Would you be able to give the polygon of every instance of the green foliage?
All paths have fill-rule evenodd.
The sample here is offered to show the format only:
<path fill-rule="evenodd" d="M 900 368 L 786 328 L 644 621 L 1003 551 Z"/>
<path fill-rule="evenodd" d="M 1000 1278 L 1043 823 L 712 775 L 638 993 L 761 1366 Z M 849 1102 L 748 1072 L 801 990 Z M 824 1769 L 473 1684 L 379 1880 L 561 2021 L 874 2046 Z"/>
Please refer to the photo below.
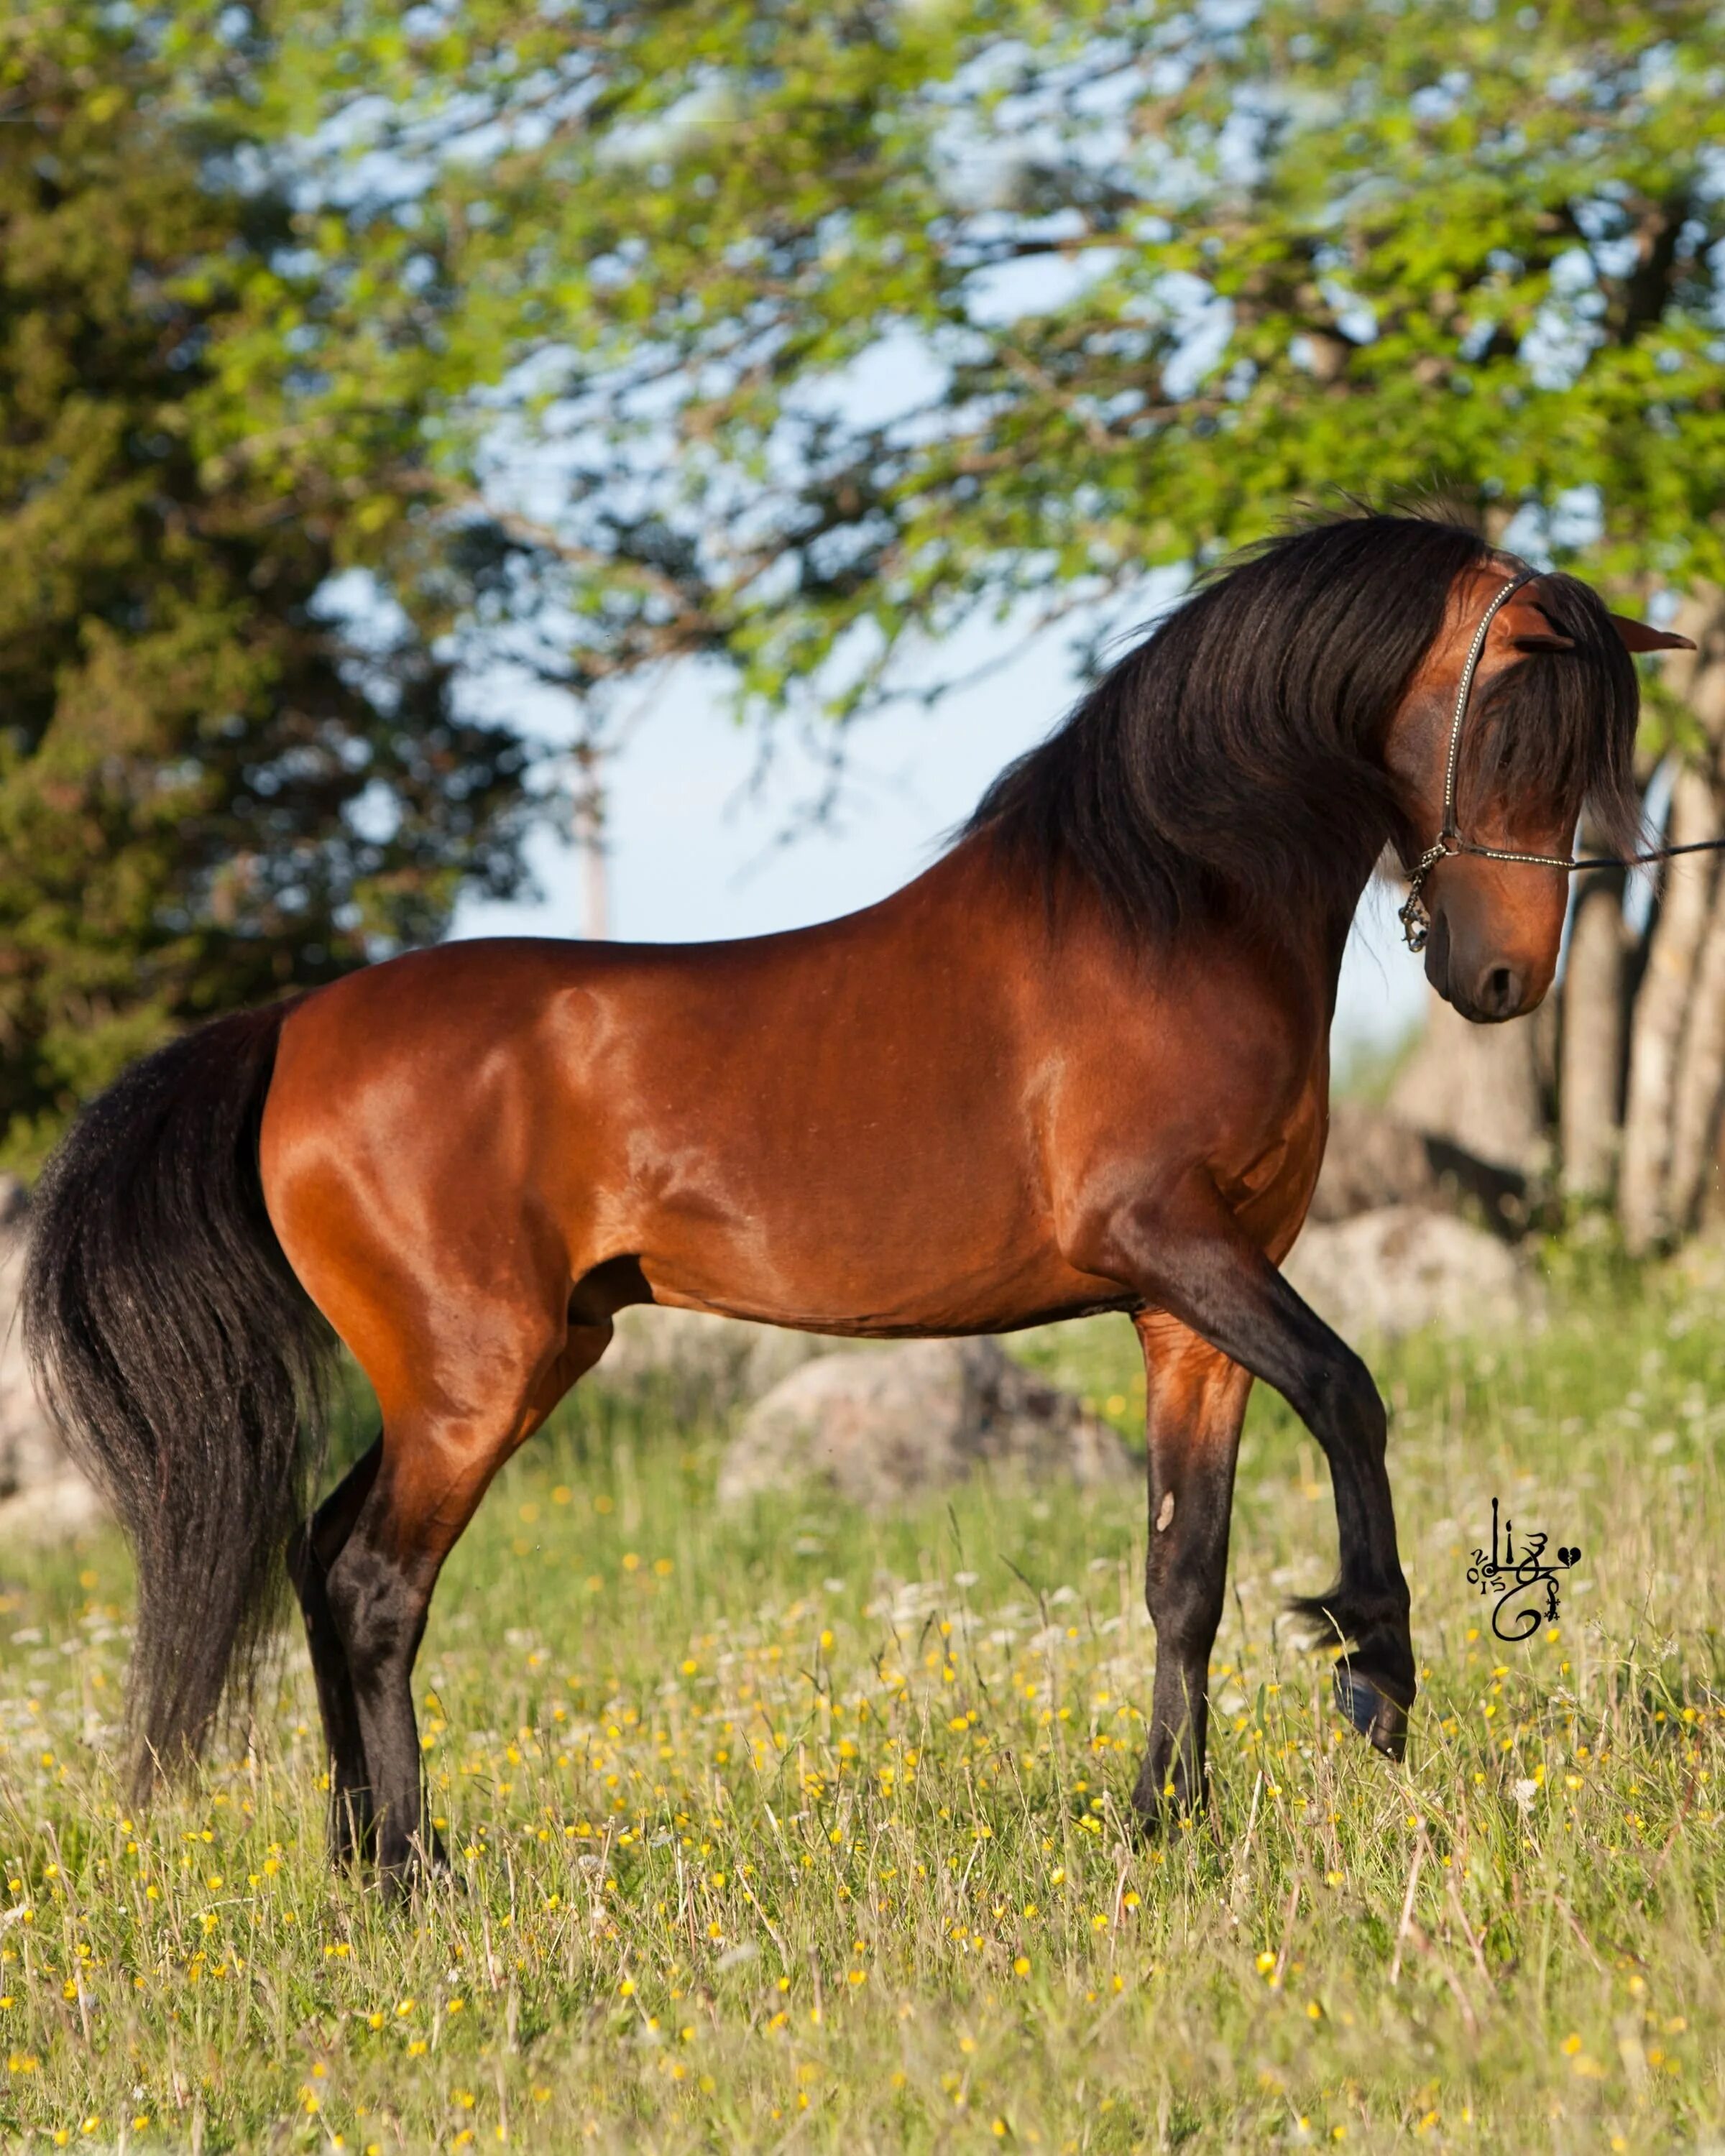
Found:
<path fill-rule="evenodd" d="M 422 184 L 307 236 L 357 289 L 398 296 L 409 260 L 442 300 L 437 374 L 457 403 L 482 386 L 515 416 L 542 508 L 490 527 L 533 595 L 554 589 L 574 612 L 571 680 L 583 686 L 664 656 L 721 656 L 757 710 L 811 693 L 844 716 L 883 692 L 895 654 L 972 613 L 1029 601 L 1045 613 L 1139 589 L 1144 570 L 1245 542 L 1324 489 L 1435 491 L 1495 531 L 1527 509 L 1553 552 L 1629 587 L 1721 572 L 1725 445 L 1719 368 L 1721 8 L 1603 0 L 1195 8 L 1167 0 L 783 0 L 771 7 L 588 3 L 536 13 L 493 1 L 465 8 L 271 9 L 270 109 L 325 126 L 329 192 L 409 163 Z M 341 420 L 362 383 L 405 363 L 357 314 L 326 328 L 319 410 Z M 450 424 L 434 483 L 454 501 L 480 476 L 473 430 Z"/>
<path fill-rule="evenodd" d="M 1651 1276 L 1644 1296 L 1558 1301 L 1548 1330 L 1466 1343 L 1416 1338 L 1380 1358 L 1423 1683 L 1405 1770 L 1392 1769 L 1336 1720 L 1325 1666 L 1275 1636 L 1284 1594 L 1327 1578 L 1335 1528 L 1322 1462 L 1280 1401 L 1255 1398 L 1241 1459 L 1229 1599 L 1213 1662 L 1215 1823 L 1146 1845 L 1125 1817 L 1151 1686 L 1142 1495 L 981 1485 L 879 1521 L 789 1488 L 738 1514 L 713 1507 L 719 1431 L 608 1400 L 591 1382 L 506 1471 L 447 1569 L 417 1673 L 429 1787 L 460 1881 L 403 1912 L 324 1867 L 316 1710 L 301 1653 L 264 1705 L 253 1749 L 141 1819 L 125 1810 L 110 1768 L 130 1588 L 115 1543 L 7 1561 L 0 1696 L 0 2134 L 155 2148 L 444 2148 L 953 2151 L 1461 2145 L 1484 2152 L 1711 2145 L 1725 2128 L 1718 1932 L 1725 1899 L 1725 1666 L 1713 1618 L 1722 1507 L 1717 1295 Z M 1496 1496 L 1582 1550 L 1555 1635 L 1506 1647 L 1465 1573 Z M 1040 1335 L 1039 1356 L 1103 1400 L 1131 1389 L 1132 1332 L 1115 1318 Z"/>
<path fill-rule="evenodd" d="M 168 106 L 165 63 L 145 33 L 110 27 L 116 11 L 84 6 L 15 19 L 0 36 L 0 1158 L 29 1165 L 69 1106 L 175 1028 L 225 1008 L 326 979 L 367 957 L 439 933 L 463 877 L 502 893 L 516 880 L 526 754 L 512 732 L 459 716 L 422 593 L 402 587 L 419 617 L 359 634 L 322 603 L 332 572 L 377 561 L 371 497 L 335 473 L 282 472 L 211 449 L 204 414 L 268 301 L 275 324 L 291 294 L 311 320 L 318 293 L 284 253 L 291 224 L 285 200 L 243 170 L 245 139 L 179 119 Z M 401 455 L 413 450 L 418 415 L 396 413 Z"/>

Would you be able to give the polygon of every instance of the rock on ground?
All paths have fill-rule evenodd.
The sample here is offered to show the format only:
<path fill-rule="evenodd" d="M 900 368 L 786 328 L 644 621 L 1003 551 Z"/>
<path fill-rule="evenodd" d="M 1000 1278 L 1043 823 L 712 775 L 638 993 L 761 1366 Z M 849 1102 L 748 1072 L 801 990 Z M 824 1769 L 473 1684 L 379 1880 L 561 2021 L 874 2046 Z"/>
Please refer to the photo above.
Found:
<path fill-rule="evenodd" d="M 875 1509 L 951 1485 L 984 1464 L 1040 1477 L 1064 1476 L 1083 1485 L 1130 1479 L 1131 1458 L 1114 1432 L 1071 1396 L 1014 1363 L 992 1338 L 906 1342 L 867 1354 L 823 1354 L 784 1377 L 747 1414 L 722 1462 L 717 1494 L 728 1503 L 803 1479 L 823 1481 L 841 1496 Z"/>
<path fill-rule="evenodd" d="M 49 1541 L 80 1532 L 101 1517 L 102 1507 L 95 1491 L 66 1459 L 57 1433 L 36 1396 L 28 1373 L 22 1342 L 18 1304 L 23 1260 L 25 1206 L 23 1188 L 13 1178 L 0 1176 L 0 1539 Z"/>
<path fill-rule="evenodd" d="M 1335 1223 L 1376 1209 L 1401 1204 L 1452 1212 L 1471 1208 L 1484 1222 L 1501 1233 L 1515 1236 L 1525 1229 L 1527 1218 L 1527 1178 L 1517 1171 L 1476 1157 L 1440 1134 L 1416 1127 L 1391 1111 L 1345 1098 L 1332 1105 L 1327 1145 L 1308 1218 L 1314 1223 Z"/>
<path fill-rule="evenodd" d="M 1350 1342 L 1371 1336 L 1391 1339 L 1433 1323 L 1455 1332 L 1522 1323 L 1538 1314 L 1543 1302 L 1537 1280 L 1501 1239 L 1450 1214 L 1408 1204 L 1376 1208 L 1340 1222 L 1308 1224 L 1282 1269 L 1291 1282 L 1332 1327 Z"/>
<path fill-rule="evenodd" d="M 867 1343 L 842 1343 L 826 1337 L 670 1307 L 647 1305 L 629 1306 L 617 1313 L 614 1337 L 588 1381 L 595 1388 L 628 1394 L 655 1395 L 683 1419 L 704 1413 L 723 1413 L 761 1397 L 797 1367 L 815 1358 Z"/>

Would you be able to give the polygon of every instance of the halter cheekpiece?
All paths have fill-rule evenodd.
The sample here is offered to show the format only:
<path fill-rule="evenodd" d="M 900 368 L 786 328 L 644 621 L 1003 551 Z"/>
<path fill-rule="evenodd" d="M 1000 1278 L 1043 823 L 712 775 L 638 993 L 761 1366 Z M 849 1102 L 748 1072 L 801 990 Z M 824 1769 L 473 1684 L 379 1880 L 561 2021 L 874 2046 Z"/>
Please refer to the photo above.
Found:
<path fill-rule="evenodd" d="M 1408 899 L 1398 911 L 1409 949 L 1416 953 L 1425 948 L 1431 924 L 1422 896 L 1424 885 L 1436 863 L 1448 855 L 1464 854 L 1500 861 L 1551 867 L 1565 872 L 1589 865 L 1569 857 L 1556 857 L 1497 849 L 1462 839 L 1457 823 L 1456 790 L 1461 744 L 1473 684 L 1492 621 L 1516 592 L 1538 578 L 1538 571 L 1524 571 L 1504 583 L 1489 602 L 1476 628 L 1461 674 L 1453 715 L 1445 768 L 1443 823 L 1436 840 L 1421 857 L 1412 872 Z"/>

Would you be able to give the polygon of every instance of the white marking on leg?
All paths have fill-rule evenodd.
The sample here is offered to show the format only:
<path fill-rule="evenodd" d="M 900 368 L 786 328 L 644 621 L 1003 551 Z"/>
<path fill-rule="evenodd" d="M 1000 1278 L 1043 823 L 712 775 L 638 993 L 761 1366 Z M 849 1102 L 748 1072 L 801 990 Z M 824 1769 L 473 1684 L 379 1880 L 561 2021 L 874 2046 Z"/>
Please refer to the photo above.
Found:
<path fill-rule="evenodd" d="M 1173 1493 L 1170 1491 L 1165 1494 L 1158 1513 L 1155 1524 L 1158 1532 L 1165 1532 L 1172 1521 L 1175 1508 L 1175 1500 Z"/>

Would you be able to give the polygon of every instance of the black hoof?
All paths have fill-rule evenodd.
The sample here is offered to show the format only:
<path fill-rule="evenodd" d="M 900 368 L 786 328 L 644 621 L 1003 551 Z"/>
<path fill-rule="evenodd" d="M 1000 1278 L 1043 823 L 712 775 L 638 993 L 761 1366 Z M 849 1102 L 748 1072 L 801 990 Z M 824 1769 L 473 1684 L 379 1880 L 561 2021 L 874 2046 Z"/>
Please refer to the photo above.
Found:
<path fill-rule="evenodd" d="M 1383 1691 L 1373 1681 L 1344 1661 L 1337 1663 L 1333 1675 L 1337 1703 L 1343 1717 L 1384 1755 L 1398 1763 L 1404 1758 L 1407 1729 L 1407 1709 Z"/>
<path fill-rule="evenodd" d="M 1140 1774 L 1131 1801 L 1131 1814 L 1138 1841 L 1149 1845 L 1194 1825 L 1208 1810 L 1208 1781 L 1200 1784 L 1196 1803 L 1193 1802 L 1184 1774 L 1178 1768 L 1154 1770 L 1147 1763 Z"/>
<path fill-rule="evenodd" d="M 1135 1797 L 1130 1810 L 1136 1839 L 1143 1845 L 1153 1845 L 1173 1835 L 1192 1817 L 1189 1808 L 1177 1799 L 1159 1795 L 1151 1799 L 1141 1799 Z"/>
<path fill-rule="evenodd" d="M 345 1870 L 369 1864 L 375 1854 L 376 1825 L 367 1795 L 362 1789 L 338 1791 L 332 1801 L 328 1820 L 328 1839 L 331 1863 L 336 1870 Z"/>

